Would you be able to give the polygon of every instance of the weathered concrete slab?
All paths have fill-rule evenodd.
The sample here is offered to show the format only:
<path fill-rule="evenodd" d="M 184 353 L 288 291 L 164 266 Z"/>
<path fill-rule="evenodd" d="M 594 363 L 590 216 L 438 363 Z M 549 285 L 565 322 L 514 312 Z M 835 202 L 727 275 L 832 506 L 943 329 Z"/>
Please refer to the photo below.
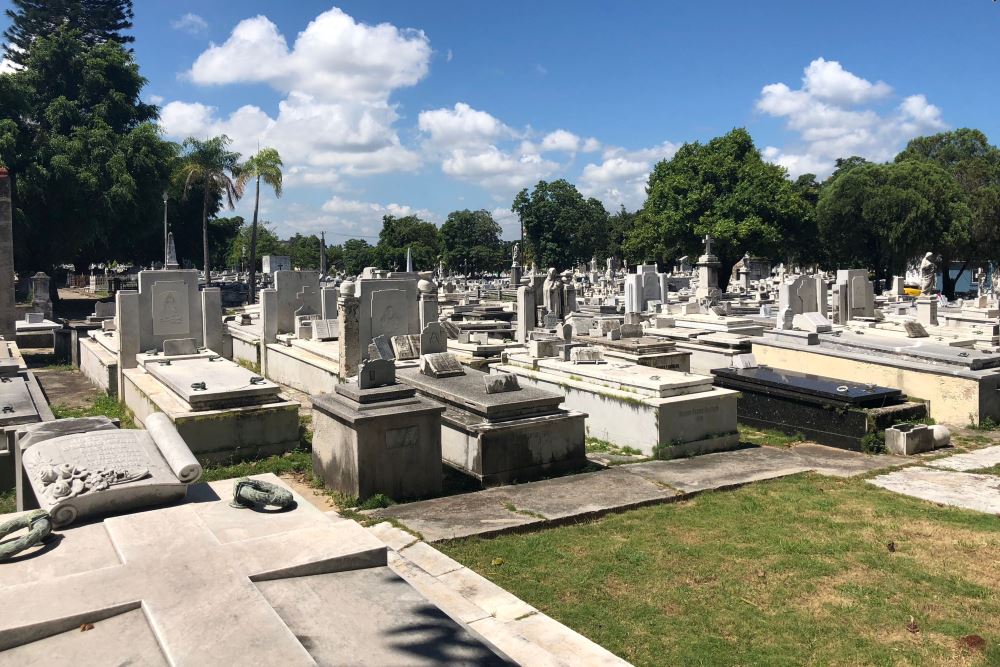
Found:
<path fill-rule="evenodd" d="M 889 455 L 872 455 L 811 443 L 792 445 L 791 452 L 797 456 L 803 465 L 820 474 L 839 477 L 850 477 L 867 473 L 877 470 L 914 463 L 911 458 Z"/>
<path fill-rule="evenodd" d="M 944 468 L 957 471 L 968 471 L 991 467 L 1000 464 L 1000 445 L 997 445 L 966 453 L 951 456 L 927 462 L 926 465 L 936 468 Z"/>
<path fill-rule="evenodd" d="M 620 510 L 663 501 L 682 494 L 632 474 L 618 467 L 591 473 L 573 475 L 501 488 L 511 503 L 517 510 L 539 514 L 550 520 L 598 514 L 613 510 Z"/>
<path fill-rule="evenodd" d="M 393 506 L 376 512 L 377 516 L 396 519 L 412 530 L 420 533 L 427 542 L 432 542 L 478 535 L 495 534 L 541 522 L 540 518 L 511 511 L 504 506 L 507 499 L 500 488 Z"/>
<path fill-rule="evenodd" d="M 812 469 L 803 463 L 798 456 L 790 451 L 766 447 L 758 447 L 703 455 L 697 457 L 667 461 L 655 461 L 624 466 L 620 468 L 637 476 L 670 486 L 683 492 L 693 492 L 734 486 L 808 471 Z"/>
<path fill-rule="evenodd" d="M 1000 477 L 991 475 L 974 474 L 917 467 L 911 467 L 876 477 L 868 481 L 876 486 L 902 494 L 941 504 L 989 513 L 1000 513 Z"/>

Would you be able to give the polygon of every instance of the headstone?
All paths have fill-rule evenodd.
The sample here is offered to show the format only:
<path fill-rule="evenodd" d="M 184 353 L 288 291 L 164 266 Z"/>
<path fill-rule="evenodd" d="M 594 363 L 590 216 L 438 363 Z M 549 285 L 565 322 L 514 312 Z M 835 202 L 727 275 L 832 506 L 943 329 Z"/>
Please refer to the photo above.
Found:
<path fill-rule="evenodd" d="M 394 352 L 390 341 L 385 335 L 381 335 L 374 338 L 371 343 L 377 351 L 380 359 L 387 360 L 394 359 Z"/>
<path fill-rule="evenodd" d="M 49 291 L 50 285 L 50 279 L 48 275 L 40 271 L 31 277 L 32 287 L 32 307 L 40 312 L 42 312 L 46 318 L 52 318 L 52 305 Z"/>
<path fill-rule="evenodd" d="M 322 341 L 328 341 L 337 337 L 338 333 L 336 330 L 339 325 L 336 319 L 315 319 L 310 322 L 312 329 L 311 336 L 313 340 Z"/>
<path fill-rule="evenodd" d="M 565 341 L 569 341 L 572 340 L 573 328 L 571 324 L 564 324 L 561 328 L 562 339 Z"/>
<path fill-rule="evenodd" d="M 44 319 L 44 314 L 40 312 L 31 312 L 25 314 L 25 321 L 29 324 L 39 324 L 43 323 Z"/>
<path fill-rule="evenodd" d="M 167 416 L 158 412 L 145 417 L 146 430 L 101 430 L 96 432 L 65 435 L 37 442 L 22 450 L 21 461 L 25 476 L 30 483 L 39 507 L 48 511 L 55 527 L 65 526 L 81 518 L 158 504 L 182 498 L 186 493 L 186 485 L 195 482 L 201 475 L 202 469 Z"/>
<path fill-rule="evenodd" d="M 408 334 L 406 335 L 396 336 L 392 337 L 391 342 L 395 359 L 400 360 L 412 360 L 420 357 L 420 336 Z"/>
<path fill-rule="evenodd" d="M 752 353 L 745 353 L 732 356 L 732 367 L 738 369 L 755 368 L 758 366 L 755 357 Z"/>
<path fill-rule="evenodd" d="M 393 336 L 404 335 L 408 333 L 409 322 L 407 314 L 408 307 L 406 290 L 388 289 L 372 292 L 370 306 L 370 330 L 372 339 L 383 335 L 390 338 Z"/>
<path fill-rule="evenodd" d="M 186 283 L 182 281 L 163 280 L 154 282 L 152 286 L 152 302 L 151 306 L 153 325 L 153 336 L 185 335 L 191 333 L 191 323 L 189 315 L 189 292 Z"/>
<path fill-rule="evenodd" d="M 193 338 L 181 338 L 179 339 L 168 339 L 163 342 L 163 356 L 192 355 L 197 354 L 197 341 Z"/>
<path fill-rule="evenodd" d="M 483 376 L 485 387 L 486 394 L 494 394 L 511 392 L 520 390 L 518 376 L 510 373 L 496 373 L 494 374 L 487 374 Z"/>
<path fill-rule="evenodd" d="M 358 383 L 359 389 L 369 389 L 393 385 L 396 384 L 395 373 L 395 366 L 393 362 L 389 360 L 379 359 L 370 359 L 362 362 L 359 369 L 358 376 Z"/>
<path fill-rule="evenodd" d="M 793 328 L 798 330 L 819 333 L 826 333 L 832 331 L 832 324 L 824 316 L 817 312 L 809 312 L 811 313 L 796 314 L 793 318 Z"/>
<path fill-rule="evenodd" d="M 528 342 L 529 355 L 535 358 L 542 358 L 555 356 L 556 352 L 555 346 L 559 341 L 548 339 L 533 339 Z"/>
<path fill-rule="evenodd" d="M 466 375 L 462 365 L 454 355 L 449 353 L 435 353 L 420 356 L 420 372 L 425 375 L 436 378 L 443 378 Z"/>
<path fill-rule="evenodd" d="M 622 324 L 619 329 L 620 338 L 639 338 L 643 336 L 643 327 L 639 324 Z"/>
<path fill-rule="evenodd" d="M 600 348 L 584 346 L 575 347 L 570 350 L 570 360 L 574 363 L 591 363 L 595 364 L 604 362 L 603 352 Z"/>
<path fill-rule="evenodd" d="M 517 321 L 516 338 L 519 343 L 526 344 L 528 337 L 528 332 L 532 330 L 535 326 L 535 308 L 534 289 L 529 286 L 522 286 L 517 288 Z"/>
<path fill-rule="evenodd" d="M 443 328 L 439 322 L 429 322 L 423 329 L 419 338 L 419 355 L 446 352 L 447 350 L 447 340 Z"/>
<path fill-rule="evenodd" d="M 903 324 L 908 338 L 922 338 L 930 336 L 923 325 L 919 322 L 913 321 L 907 321 Z"/>
<path fill-rule="evenodd" d="M 561 322 L 560 318 L 556 315 L 551 313 L 546 313 L 544 317 L 544 323 L 543 325 L 545 329 L 554 329 L 558 327 Z"/>

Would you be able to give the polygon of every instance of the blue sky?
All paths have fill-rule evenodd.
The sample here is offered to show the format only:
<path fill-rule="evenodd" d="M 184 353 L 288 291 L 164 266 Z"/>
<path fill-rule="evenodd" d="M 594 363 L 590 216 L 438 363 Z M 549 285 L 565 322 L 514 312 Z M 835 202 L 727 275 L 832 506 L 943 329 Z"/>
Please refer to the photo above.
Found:
<path fill-rule="evenodd" d="M 508 209 L 516 191 L 539 180 L 565 177 L 612 209 L 641 206 L 646 175 L 657 160 L 668 157 L 685 141 L 707 140 L 740 125 L 748 128 L 767 157 L 797 173 L 828 174 L 836 157 L 858 154 L 877 160 L 890 159 L 911 137 L 963 126 L 980 128 L 997 142 L 999 7 L 989 0 L 843 2 L 502 2 L 239 2 L 141 0 L 135 4 L 135 54 L 148 84 L 144 96 L 162 107 L 161 124 L 169 138 L 227 133 L 245 155 L 259 144 L 277 147 L 285 159 L 287 186 L 281 201 L 264 195 L 264 215 L 281 234 L 326 232 L 331 243 L 352 236 L 377 237 L 382 214 L 413 212 L 440 224 L 452 209 L 491 209 L 511 239 L 518 225 Z M 249 198 L 236 211 L 248 214 Z"/>

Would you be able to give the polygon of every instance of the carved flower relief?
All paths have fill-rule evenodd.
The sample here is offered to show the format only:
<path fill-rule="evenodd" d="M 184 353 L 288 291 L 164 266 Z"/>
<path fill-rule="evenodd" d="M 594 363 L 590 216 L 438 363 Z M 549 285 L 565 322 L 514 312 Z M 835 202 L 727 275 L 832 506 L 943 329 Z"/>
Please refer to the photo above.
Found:
<path fill-rule="evenodd" d="M 144 478 L 149 474 L 148 469 L 130 470 L 123 468 L 103 468 L 92 471 L 86 468 L 67 463 L 57 464 L 48 459 L 43 459 L 39 453 L 31 452 L 35 455 L 26 457 L 26 463 L 36 471 L 36 475 L 43 487 L 43 493 L 53 501 L 57 501 L 85 494 L 104 490 L 113 485 L 122 484 Z"/>

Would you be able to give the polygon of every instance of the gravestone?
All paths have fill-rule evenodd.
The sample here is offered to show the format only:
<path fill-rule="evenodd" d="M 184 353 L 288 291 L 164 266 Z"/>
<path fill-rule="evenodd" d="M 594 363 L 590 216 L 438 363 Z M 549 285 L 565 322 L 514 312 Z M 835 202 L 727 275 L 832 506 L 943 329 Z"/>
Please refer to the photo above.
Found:
<path fill-rule="evenodd" d="M 604 363 L 603 351 L 599 348 L 586 346 L 574 347 L 570 352 L 570 360 L 574 363 Z"/>
<path fill-rule="evenodd" d="M 370 389 L 392 385 L 396 383 L 395 374 L 395 366 L 393 362 L 388 360 L 370 359 L 361 363 L 358 375 L 358 385 L 359 389 Z"/>
<path fill-rule="evenodd" d="M 519 343 L 524 344 L 528 341 L 528 334 L 535 326 L 535 309 L 534 288 L 527 286 L 522 286 L 517 288 L 517 321 L 516 338 Z"/>
<path fill-rule="evenodd" d="M 487 374 L 483 376 L 486 394 L 494 394 L 519 391 L 520 388 L 517 375 L 506 373 L 496 373 L 494 374 Z"/>
<path fill-rule="evenodd" d="M 163 342 L 163 356 L 190 355 L 198 354 L 197 345 L 195 338 L 182 338 L 180 339 L 168 339 Z"/>
<path fill-rule="evenodd" d="M 442 327 L 438 322 L 430 322 L 424 328 L 420 335 L 419 342 L 419 354 L 427 354 L 447 352 L 447 341 L 446 336 Z"/>
<path fill-rule="evenodd" d="M 313 340 L 320 341 L 328 341 L 337 338 L 338 334 L 337 327 L 340 325 L 336 319 L 315 319 L 310 322 L 312 329 L 311 336 Z M 323 290 L 325 292 L 330 290 Z"/>
<path fill-rule="evenodd" d="M 202 469 L 166 415 L 156 413 L 146 418 L 146 430 L 103 430 L 65 435 L 32 442 L 26 447 L 18 443 L 24 477 L 30 482 L 36 504 L 25 494 L 23 509 L 36 506 L 49 512 L 55 527 L 67 526 L 78 519 L 173 501 L 185 497 L 187 485 L 201 477 Z"/>
<path fill-rule="evenodd" d="M 449 353 L 437 353 L 433 354 L 420 355 L 420 372 L 425 375 L 436 378 L 444 378 L 465 375 L 465 371 L 462 365 L 454 355 Z"/>
<path fill-rule="evenodd" d="M 819 333 L 824 333 L 832 331 L 832 324 L 824 316 L 817 312 L 812 312 L 793 315 L 793 328 L 798 330 Z"/>
<path fill-rule="evenodd" d="M 373 338 L 371 345 L 375 349 L 379 359 L 390 360 L 395 358 L 393 349 L 390 340 L 383 335 Z"/>
<path fill-rule="evenodd" d="M 919 322 L 913 321 L 906 321 L 904 324 L 904 328 L 908 338 L 922 338 L 930 336 L 923 325 Z"/>
<path fill-rule="evenodd" d="M 639 338 L 643 336 L 643 330 L 641 324 L 622 324 L 619 329 L 620 338 Z"/>
<path fill-rule="evenodd" d="M 407 301 L 407 294 L 404 290 L 378 290 L 371 295 L 370 310 L 370 330 L 372 339 L 381 336 L 391 337 L 408 334 Z"/>
<path fill-rule="evenodd" d="M 52 306 L 50 294 L 50 279 L 48 275 L 40 271 L 31 277 L 32 287 L 32 308 L 44 314 L 45 318 L 50 319 L 52 316 Z"/>
<path fill-rule="evenodd" d="M 407 334 L 406 335 L 396 336 L 392 337 L 391 342 L 394 353 L 394 358 L 401 361 L 408 360 L 412 360 L 418 358 L 420 354 L 420 336 Z"/>

